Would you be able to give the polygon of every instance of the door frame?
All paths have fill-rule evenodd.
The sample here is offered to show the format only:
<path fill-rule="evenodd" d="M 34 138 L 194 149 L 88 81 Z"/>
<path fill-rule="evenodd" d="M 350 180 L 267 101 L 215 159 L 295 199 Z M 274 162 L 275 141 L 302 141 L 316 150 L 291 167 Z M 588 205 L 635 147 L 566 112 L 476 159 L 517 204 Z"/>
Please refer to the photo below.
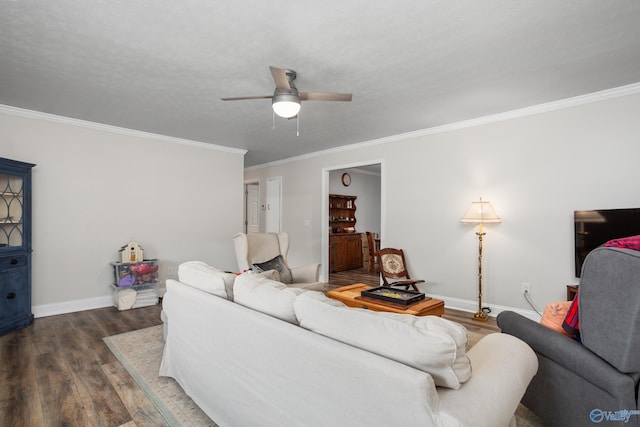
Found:
<path fill-rule="evenodd" d="M 386 197 L 385 162 L 384 159 L 376 159 L 374 160 L 362 161 L 333 166 L 323 167 L 322 174 L 321 229 L 321 258 L 320 281 L 326 283 L 329 281 L 329 214 L 328 201 L 329 193 L 329 174 L 333 171 L 354 168 L 371 165 L 380 164 L 380 181 L 381 186 L 380 203 L 380 235 L 385 237 Z"/>
<path fill-rule="evenodd" d="M 266 207 L 265 218 L 265 225 L 264 232 L 278 232 L 282 231 L 282 176 L 274 176 L 266 178 L 266 196 L 265 203 Z M 277 230 L 270 229 L 273 214 L 272 212 L 277 211 L 277 216 L 274 220 Z M 273 184 L 277 183 L 277 190 L 273 192 Z M 271 208 L 273 203 L 275 209 Z"/>
<path fill-rule="evenodd" d="M 248 233 L 248 218 L 249 208 L 248 191 L 248 187 L 254 185 L 258 187 L 258 223 L 259 233 L 262 229 L 262 212 L 261 205 L 262 207 L 261 198 L 261 190 L 260 181 L 253 181 L 244 183 L 244 216 L 243 229 L 245 234 Z"/>

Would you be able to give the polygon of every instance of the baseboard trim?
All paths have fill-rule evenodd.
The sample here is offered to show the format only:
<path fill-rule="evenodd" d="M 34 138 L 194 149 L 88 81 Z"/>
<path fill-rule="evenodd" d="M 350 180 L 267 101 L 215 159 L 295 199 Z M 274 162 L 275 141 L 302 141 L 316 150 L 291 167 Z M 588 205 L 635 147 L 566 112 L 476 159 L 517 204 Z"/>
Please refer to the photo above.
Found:
<path fill-rule="evenodd" d="M 477 312 L 478 306 L 477 301 L 473 301 L 437 295 L 429 293 L 431 297 L 445 301 L 445 307 L 457 310 L 473 313 Z M 505 306 L 488 303 L 482 305 L 491 309 L 490 317 L 495 317 L 503 311 L 512 311 L 521 315 L 534 321 L 539 322 L 541 318 L 539 314 L 531 310 L 526 310 Z"/>
<path fill-rule="evenodd" d="M 32 310 L 35 317 L 37 318 L 69 313 L 100 308 L 109 307 L 113 305 L 113 296 L 104 296 L 88 299 L 74 300 L 66 302 L 49 304 L 33 306 Z M 431 297 L 445 301 L 445 307 L 457 310 L 473 313 L 477 311 L 477 302 L 473 301 L 455 298 L 439 295 L 429 294 Z M 537 322 L 541 319 L 540 315 L 534 311 L 521 309 L 493 304 L 485 303 L 483 305 L 491 309 L 490 317 L 496 317 L 501 311 L 513 311 L 521 315 Z"/>
<path fill-rule="evenodd" d="M 39 305 L 32 306 L 33 315 L 37 318 L 69 313 L 100 308 L 113 306 L 113 296 L 103 296 L 100 297 L 76 300 L 58 303 Z"/>

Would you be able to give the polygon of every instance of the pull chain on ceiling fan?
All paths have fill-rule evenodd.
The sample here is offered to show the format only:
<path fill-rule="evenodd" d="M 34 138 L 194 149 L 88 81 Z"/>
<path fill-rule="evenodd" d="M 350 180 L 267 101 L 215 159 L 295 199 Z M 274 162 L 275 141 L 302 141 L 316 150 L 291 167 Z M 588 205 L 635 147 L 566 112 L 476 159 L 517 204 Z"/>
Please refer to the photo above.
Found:
<path fill-rule="evenodd" d="M 294 117 L 289 118 L 291 119 L 295 119 L 296 121 L 296 136 L 300 135 L 299 129 L 300 131 L 300 115 L 299 113 Z M 276 127 L 275 120 L 276 114 L 274 110 L 272 113 L 272 131 L 275 131 Z"/>

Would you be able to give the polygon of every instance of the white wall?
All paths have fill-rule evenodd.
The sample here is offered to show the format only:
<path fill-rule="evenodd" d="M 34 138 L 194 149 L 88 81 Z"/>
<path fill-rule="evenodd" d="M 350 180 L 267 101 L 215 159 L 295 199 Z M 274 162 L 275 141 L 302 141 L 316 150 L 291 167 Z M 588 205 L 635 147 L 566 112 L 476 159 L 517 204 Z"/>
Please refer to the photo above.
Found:
<path fill-rule="evenodd" d="M 37 164 L 33 172 L 33 309 L 36 316 L 110 305 L 113 270 L 111 263 L 117 260 L 118 249 L 134 237 L 143 247 L 146 259 L 158 258 L 161 264 L 161 278 L 164 284 L 168 266 L 174 266 L 186 260 L 202 260 L 222 269 L 233 270 L 237 269 L 232 242 L 233 235 L 242 230 L 244 152 L 205 144 L 188 144 L 153 135 L 125 131 L 61 119 L 43 120 L 38 114 L 21 111 L 17 116 L 11 108 L 4 108 L 0 113 L 0 156 Z"/>
<path fill-rule="evenodd" d="M 566 102 L 459 125 L 368 143 L 353 147 L 247 169 L 244 182 L 256 181 L 277 175 L 283 176 L 283 228 L 291 233 L 291 256 L 298 264 L 321 261 L 322 223 L 322 168 L 334 169 L 349 164 L 383 159 L 382 182 L 382 246 L 405 248 L 412 274 L 429 282 L 428 292 L 446 297 L 448 306 L 473 309 L 477 300 L 477 239 L 474 227 L 459 222 L 471 202 L 481 197 L 491 202 L 502 219 L 502 223 L 485 227 L 484 254 L 484 301 L 498 311 L 505 306 L 527 312 L 530 308 L 521 295 L 521 282 L 530 282 L 534 301 L 541 310 L 548 302 L 566 299 L 565 285 L 576 283 L 573 266 L 573 210 L 640 207 L 639 181 L 640 135 L 640 95 L 637 90 L 620 97 L 595 96 Z M 312 218 L 311 227 L 302 228 L 302 218 Z"/>

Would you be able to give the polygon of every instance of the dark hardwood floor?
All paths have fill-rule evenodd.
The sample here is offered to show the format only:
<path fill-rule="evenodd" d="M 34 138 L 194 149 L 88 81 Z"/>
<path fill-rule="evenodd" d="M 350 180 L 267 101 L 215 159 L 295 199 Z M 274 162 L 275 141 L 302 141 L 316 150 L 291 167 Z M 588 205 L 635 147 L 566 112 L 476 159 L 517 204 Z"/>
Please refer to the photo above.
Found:
<path fill-rule="evenodd" d="M 104 337 L 161 324 L 159 305 L 120 312 L 114 308 L 104 308 L 36 319 L 33 326 L 0 337 L 0 425 L 32 427 L 43 426 L 141 426 L 163 426 L 163 419 L 151 402 L 102 341 Z"/>
<path fill-rule="evenodd" d="M 0 337 L 0 426 L 23 427 L 54 426 L 122 426 L 127 427 L 164 425 L 162 417 L 151 402 L 102 341 L 104 337 L 161 324 L 160 316 L 161 306 L 157 305 L 121 312 L 111 307 L 35 319 L 34 326 Z M 364 270 L 354 270 L 331 275 L 325 290 L 355 283 L 379 284 L 377 276 Z M 470 330 L 486 333 L 499 331 L 492 318 L 485 324 L 472 321 L 471 314 L 445 308 L 444 317 L 462 324 Z"/>

